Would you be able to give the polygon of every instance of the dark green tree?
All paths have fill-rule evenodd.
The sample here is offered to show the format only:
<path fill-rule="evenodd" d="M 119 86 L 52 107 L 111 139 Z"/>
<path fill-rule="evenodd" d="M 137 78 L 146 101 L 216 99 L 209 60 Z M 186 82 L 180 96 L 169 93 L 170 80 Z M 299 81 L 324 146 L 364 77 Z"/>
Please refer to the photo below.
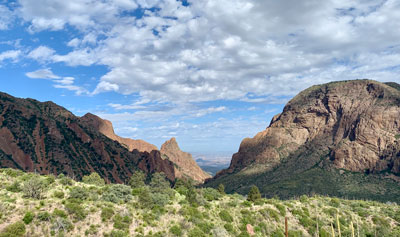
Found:
<path fill-rule="evenodd" d="M 145 184 L 145 173 L 139 170 L 134 172 L 129 181 L 129 185 L 133 188 L 140 188 L 144 186 Z"/>
<path fill-rule="evenodd" d="M 223 184 L 221 184 L 223 183 L 219 184 L 218 189 L 216 190 L 218 190 L 220 194 L 224 195 L 225 193 L 225 189 L 224 191 L 225 188 Z"/>
<path fill-rule="evenodd" d="M 260 199 L 261 199 L 261 195 L 259 190 L 257 186 L 253 185 L 250 190 L 248 194 L 247 200 L 250 201 L 254 202 Z"/>

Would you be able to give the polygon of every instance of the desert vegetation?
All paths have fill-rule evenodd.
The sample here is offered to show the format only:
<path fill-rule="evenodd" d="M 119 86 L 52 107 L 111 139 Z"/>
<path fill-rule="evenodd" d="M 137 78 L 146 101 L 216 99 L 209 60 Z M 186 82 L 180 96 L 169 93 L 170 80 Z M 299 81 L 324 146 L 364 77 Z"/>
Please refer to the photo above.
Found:
<path fill-rule="evenodd" d="M 346 200 L 333 197 L 313 196 L 303 196 L 291 200 L 267 199 L 260 197 L 257 187 L 253 187 L 247 197 L 237 194 L 225 194 L 222 184 L 218 189 L 208 188 L 196 188 L 189 181 L 177 180 L 173 186 L 159 172 L 150 177 L 139 172 L 135 172 L 128 184 L 108 184 L 96 173 L 83 177 L 82 182 L 77 182 L 66 176 L 39 175 L 12 169 L 0 169 L 0 236 L 107 236 L 111 237 L 122 236 L 186 236 L 190 237 L 213 236 L 250 236 L 249 225 L 253 232 L 253 236 L 285 236 L 285 216 L 288 221 L 288 236 L 332 236 L 332 230 L 336 237 L 340 232 L 341 236 L 386 236 L 400 236 L 400 207 L 395 203 L 384 203 L 362 200 Z"/>

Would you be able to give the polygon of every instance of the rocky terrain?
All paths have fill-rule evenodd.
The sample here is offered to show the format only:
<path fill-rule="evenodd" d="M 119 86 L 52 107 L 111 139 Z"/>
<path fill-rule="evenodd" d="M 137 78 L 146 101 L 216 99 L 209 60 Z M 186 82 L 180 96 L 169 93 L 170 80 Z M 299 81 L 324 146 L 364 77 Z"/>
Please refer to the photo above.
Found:
<path fill-rule="evenodd" d="M 186 152 L 181 151 L 177 143 L 175 138 L 171 138 L 171 139 L 165 142 L 161 147 L 160 151 L 163 157 L 171 161 L 176 164 L 175 171 L 176 177 L 181 178 L 188 177 L 199 183 L 203 183 L 207 178 L 211 178 L 211 175 L 205 172 L 201 169 L 193 158 L 191 154 Z"/>
<path fill-rule="evenodd" d="M 106 121 L 96 123 L 101 120 L 93 120 L 94 116 L 89 114 L 81 118 L 74 115 L 65 109 L 51 102 L 41 102 L 31 99 L 19 99 L 4 93 L 0 93 L 0 167 L 9 167 L 16 168 L 26 171 L 35 171 L 42 174 L 57 174 L 64 173 L 69 176 L 79 179 L 84 175 L 95 171 L 108 181 L 121 183 L 126 181 L 136 169 L 140 168 L 148 173 L 164 172 L 171 181 L 175 179 L 174 165 L 171 161 L 162 159 L 159 151 L 150 151 L 152 146 L 143 142 L 120 138 L 116 136 L 112 139 L 121 140 L 121 143 L 114 141 L 103 134 L 113 135 L 112 126 Z M 131 152 L 126 148 L 136 148 Z"/>
<path fill-rule="evenodd" d="M 248 182 L 260 183 L 262 191 L 268 195 L 275 194 L 283 196 L 314 192 L 319 193 L 346 196 L 398 199 L 400 164 L 400 96 L 399 85 L 392 83 L 385 84 L 369 80 L 357 80 L 353 81 L 334 82 L 327 84 L 314 86 L 303 91 L 287 103 L 282 113 L 275 116 L 266 130 L 259 133 L 253 138 L 247 138 L 243 140 L 237 153 L 233 155 L 229 168 L 218 173 L 215 179 L 211 181 L 208 185 L 216 185 L 221 182 L 225 184 L 233 191 L 245 191 L 248 187 Z M 359 188 L 365 183 L 365 191 Z"/>

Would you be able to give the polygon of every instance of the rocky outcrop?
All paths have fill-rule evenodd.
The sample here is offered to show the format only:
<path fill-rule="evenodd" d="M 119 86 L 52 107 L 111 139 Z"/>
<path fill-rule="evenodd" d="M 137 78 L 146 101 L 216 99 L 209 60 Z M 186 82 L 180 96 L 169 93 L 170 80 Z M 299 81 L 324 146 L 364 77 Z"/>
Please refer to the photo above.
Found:
<path fill-rule="evenodd" d="M 321 145 L 328 147 L 330 151 L 330 162 L 333 167 L 356 172 L 378 172 L 387 171 L 399 174 L 400 154 L 400 91 L 391 86 L 371 80 L 355 80 L 357 81 L 336 82 L 323 85 L 314 86 L 302 92 L 291 100 L 285 107 L 282 113 L 274 117 L 267 129 L 259 133 L 253 138 L 247 138 L 242 141 L 238 153 L 234 154 L 229 169 L 224 171 L 220 174 L 237 172 L 253 164 L 268 164 L 271 169 L 275 167 L 300 147 L 307 144 L 310 149 L 319 149 Z"/>
<path fill-rule="evenodd" d="M 113 140 L 117 141 L 131 151 L 135 150 L 135 149 L 141 152 L 146 152 L 150 153 L 154 150 L 159 150 L 156 146 L 147 142 L 143 140 L 137 139 L 124 138 L 117 135 L 114 132 L 113 126 L 111 122 L 90 113 L 88 113 L 80 118 L 81 121 L 94 128 L 104 135 Z"/>
<path fill-rule="evenodd" d="M 4 93 L 0 93 L 0 167 L 7 167 L 16 168 L 26 171 L 36 171 L 43 174 L 58 174 L 63 173 L 80 180 L 82 176 L 96 171 L 109 182 L 126 182 L 134 171 L 140 168 L 148 173 L 164 172 L 171 181 L 175 179 L 174 164 L 170 161 L 161 159 L 160 151 L 149 151 L 151 146 L 144 147 L 139 146 L 132 152 L 127 149 L 134 143 L 124 143 L 126 147 L 112 140 L 118 140 L 117 136 L 111 139 L 107 136 L 115 135 L 109 122 L 97 118 L 93 115 L 88 115 L 81 118 L 75 116 L 64 108 L 51 102 L 42 103 L 31 99 L 21 99 L 13 97 Z"/>
<path fill-rule="evenodd" d="M 171 138 L 171 139 L 165 142 L 161 147 L 160 151 L 163 157 L 171 161 L 175 164 L 175 173 L 177 178 L 183 178 L 186 176 L 202 184 L 206 179 L 211 178 L 211 175 L 203 171 L 194 160 L 191 154 L 186 152 L 181 151 L 177 143 L 175 138 Z"/>

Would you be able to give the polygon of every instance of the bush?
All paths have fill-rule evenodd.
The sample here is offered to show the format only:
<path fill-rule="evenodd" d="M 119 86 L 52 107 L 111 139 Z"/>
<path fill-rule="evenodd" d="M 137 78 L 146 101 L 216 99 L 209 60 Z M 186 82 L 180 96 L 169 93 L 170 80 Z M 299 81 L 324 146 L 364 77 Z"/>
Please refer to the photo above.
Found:
<path fill-rule="evenodd" d="M 218 188 L 218 192 L 223 195 L 225 194 L 225 187 L 222 183 L 220 184 L 219 184 Z"/>
<path fill-rule="evenodd" d="M 51 228 L 51 230 L 58 233 L 63 232 L 68 232 L 72 230 L 73 229 L 73 225 L 67 218 L 57 217 L 53 220 Z"/>
<path fill-rule="evenodd" d="M 159 193 L 164 193 L 169 192 L 170 186 L 169 180 L 168 182 L 166 179 L 166 175 L 165 177 L 164 173 L 154 173 L 150 183 L 150 188 L 152 192 Z"/>
<path fill-rule="evenodd" d="M 26 231 L 25 225 L 22 221 L 18 221 L 18 222 L 11 224 L 4 228 L 2 232 L 0 233 L 0 237 L 23 237 Z"/>
<path fill-rule="evenodd" d="M 56 209 L 53 210 L 53 216 L 57 217 L 66 218 L 67 218 L 67 215 L 65 211 L 61 210 L 60 210 L 56 208 Z"/>
<path fill-rule="evenodd" d="M 169 230 L 169 232 L 175 236 L 182 236 L 182 230 L 180 226 L 176 225 L 172 226 Z"/>
<path fill-rule="evenodd" d="M 129 185 L 133 188 L 140 188 L 144 186 L 145 186 L 145 176 L 144 172 L 137 170 L 139 171 L 135 171 L 130 178 L 129 183 Z"/>
<path fill-rule="evenodd" d="M 41 221 L 49 221 L 50 219 L 50 214 L 46 211 L 44 212 L 39 212 L 37 215 L 37 219 L 39 219 Z"/>
<path fill-rule="evenodd" d="M 65 186 L 70 185 L 74 184 L 73 183 L 72 179 L 68 177 L 63 174 L 59 174 L 61 175 L 58 175 L 57 179 L 59 180 L 59 183 Z"/>
<path fill-rule="evenodd" d="M 85 183 L 100 186 L 104 186 L 105 184 L 104 178 L 103 180 L 98 173 L 94 172 L 89 175 L 82 178 L 82 182 Z"/>
<path fill-rule="evenodd" d="M 250 201 L 254 202 L 258 200 L 259 199 L 261 199 L 261 195 L 259 190 L 257 186 L 253 185 L 250 190 L 248 194 L 247 200 Z"/>
<path fill-rule="evenodd" d="M 87 189 L 83 187 L 76 186 L 71 188 L 69 194 L 69 198 L 75 199 L 84 200 L 88 199 L 89 195 L 89 193 Z"/>
<path fill-rule="evenodd" d="M 130 235 L 127 232 L 119 230 L 112 230 L 109 234 L 105 234 L 104 237 L 127 237 Z"/>
<path fill-rule="evenodd" d="M 42 193 L 43 193 L 45 189 L 45 185 L 44 183 L 38 175 L 34 175 L 34 176 L 27 180 L 23 182 L 22 192 L 23 192 L 25 197 L 39 199 L 43 198 L 42 197 Z"/>
<path fill-rule="evenodd" d="M 129 201 L 132 199 L 132 195 L 131 194 L 132 190 L 129 186 L 121 184 L 113 184 L 109 186 L 108 186 L 105 190 L 102 197 L 103 200 L 115 203 L 124 203 Z"/>
<path fill-rule="evenodd" d="M 28 211 L 24 216 L 23 219 L 22 219 L 25 224 L 29 224 L 33 221 L 34 217 L 34 214 L 32 212 Z"/>
<path fill-rule="evenodd" d="M 208 201 L 218 200 L 222 196 L 221 193 L 216 190 L 212 188 L 206 188 L 202 189 L 202 191 L 204 198 Z"/>
<path fill-rule="evenodd" d="M 114 216 L 114 228 L 122 230 L 129 230 L 129 227 L 132 222 L 132 218 L 131 217 L 127 215 L 128 216 L 122 216 L 119 214 L 118 214 Z"/>
<path fill-rule="evenodd" d="M 54 197 L 61 199 L 63 199 L 65 195 L 63 191 L 55 191 L 53 194 Z"/>
<path fill-rule="evenodd" d="M 195 227 L 188 233 L 188 237 L 206 237 L 207 235 L 201 231 L 202 230 L 197 227 Z"/>
<path fill-rule="evenodd" d="M 68 213 L 73 215 L 76 220 L 82 220 L 86 218 L 87 214 L 87 213 L 83 207 L 78 203 L 74 202 L 67 202 L 65 205 L 65 207 Z"/>
<path fill-rule="evenodd" d="M 101 217 L 103 222 L 106 221 L 110 220 L 114 214 L 114 209 L 110 207 L 104 207 L 101 212 Z"/>
<path fill-rule="evenodd" d="M 151 196 L 152 200 L 152 204 L 155 205 L 159 205 L 157 206 L 164 207 L 167 203 L 168 205 L 169 200 L 169 196 L 167 194 L 157 193 L 152 193 Z"/>
<path fill-rule="evenodd" d="M 12 184 L 6 187 L 6 190 L 12 192 L 18 192 L 22 191 L 21 187 L 20 182 L 16 181 L 15 180 Z"/>
<path fill-rule="evenodd" d="M 219 215 L 221 219 L 222 220 L 229 223 L 233 222 L 233 218 L 229 213 L 227 210 L 222 210 L 219 214 Z"/>

